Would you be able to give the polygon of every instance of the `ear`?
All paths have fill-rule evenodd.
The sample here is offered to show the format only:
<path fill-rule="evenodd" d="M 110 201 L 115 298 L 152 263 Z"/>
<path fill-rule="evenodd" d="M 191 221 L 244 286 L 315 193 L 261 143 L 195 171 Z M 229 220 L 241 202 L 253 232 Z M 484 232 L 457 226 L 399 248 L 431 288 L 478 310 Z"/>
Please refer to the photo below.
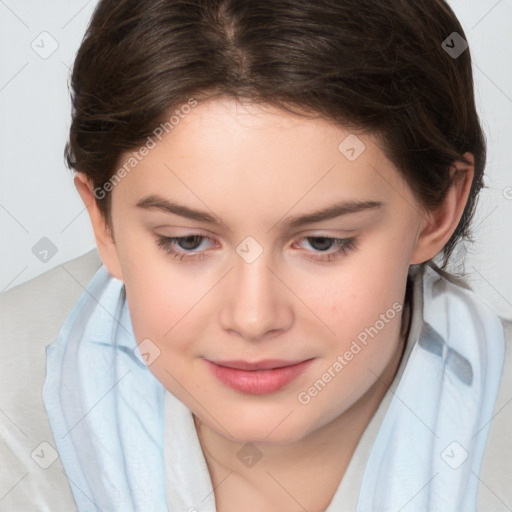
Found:
<path fill-rule="evenodd" d="M 454 178 L 444 202 L 434 210 L 427 214 L 420 228 L 416 243 L 411 258 L 411 264 L 417 264 L 422 263 L 434 257 L 446 244 L 457 227 L 466 205 L 474 175 L 474 157 L 470 152 L 462 155 L 469 161 L 470 165 L 458 161 L 453 163 L 450 173 Z"/>
<path fill-rule="evenodd" d="M 74 181 L 75 186 L 83 201 L 88 211 L 94 232 L 97 247 L 104 265 L 112 276 L 122 281 L 122 275 L 121 268 L 113 233 L 112 233 L 98 206 L 97 200 L 94 194 L 94 185 L 84 173 L 77 172 Z"/>

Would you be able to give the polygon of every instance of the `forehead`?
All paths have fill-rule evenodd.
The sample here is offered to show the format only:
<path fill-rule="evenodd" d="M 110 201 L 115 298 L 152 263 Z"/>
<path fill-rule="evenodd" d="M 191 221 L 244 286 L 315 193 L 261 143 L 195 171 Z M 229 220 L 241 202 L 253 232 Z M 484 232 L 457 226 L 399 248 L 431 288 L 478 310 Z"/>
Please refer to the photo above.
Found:
<path fill-rule="evenodd" d="M 382 201 L 397 187 L 400 177 L 381 149 L 375 137 L 353 133 L 345 128 L 325 119 L 305 117 L 268 105 L 244 103 L 228 98 L 217 98 L 201 102 L 181 114 L 155 145 L 137 164 L 114 192 L 114 197 L 121 194 L 133 203 L 146 195 L 154 194 L 183 197 L 196 206 L 211 201 L 218 209 L 231 204 L 246 214 L 249 208 L 290 208 L 299 203 L 303 209 L 340 201 Z"/>

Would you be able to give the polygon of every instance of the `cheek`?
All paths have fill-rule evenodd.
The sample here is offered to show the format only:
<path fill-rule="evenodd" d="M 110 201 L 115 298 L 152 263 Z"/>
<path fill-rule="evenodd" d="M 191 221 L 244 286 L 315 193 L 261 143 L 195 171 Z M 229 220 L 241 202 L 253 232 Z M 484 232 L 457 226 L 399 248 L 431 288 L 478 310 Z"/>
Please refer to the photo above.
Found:
<path fill-rule="evenodd" d="M 179 343 L 184 337 L 176 335 L 185 328 L 192 329 L 189 323 L 194 311 L 200 304 L 204 292 L 200 286 L 194 286 L 195 279 L 191 282 L 181 273 L 175 270 L 163 260 L 153 258 L 153 262 L 149 259 L 141 259 L 146 262 L 143 266 L 139 263 L 132 265 L 125 279 L 126 292 L 133 328 L 137 341 L 146 338 L 153 339 L 163 350 L 170 340 Z"/>
<path fill-rule="evenodd" d="M 325 280 L 319 288 L 314 290 L 316 301 L 316 311 L 335 334 L 324 329 L 325 351 L 321 354 L 325 360 L 324 369 L 331 368 L 337 361 L 344 367 L 339 374 L 334 367 L 337 376 L 318 402 L 318 406 L 330 406 L 337 410 L 346 406 L 359 398 L 375 380 L 375 376 L 382 372 L 395 353 L 399 339 L 403 305 L 407 275 L 407 264 L 387 254 L 378 264 L 354 258 L 349 265 L 329 280 Z M 342 355 L 341 364 L 337 357 Z"/>
<path fill-rule="evenodd" d="M 201 297 L 206 293 L 196 287 L 190 292 L 190 282 L 187 287 L 181 287 L 182 281 L 175 274 L 169 275 L 164 272 L 159 272 L 154 268 L 145 272 L 148 281 L 136 279 L 125 282 L 128 304 L 134 333 L 137 343 L 148 338 L 157 348 L 152 349 L 157 356 L 149 365 L 149 369 L 160 382 L 179 399 L 187 404 L 187 395 L 183 390 L 183 384 L 187 383 L 187 388 L 191 387 L 189 380 L 191 372 L 190 362 L 196 357 L 194 340 L 202 338 L 196 315 L 199 310 Z M 196 383 L 193 388 L 198 392 Z M 209 307 L 206 303 L 203 307 Z"/>
<path fill-rule="evenodd" d="M 406 268 L 396 262 L 392 264 L 387 263 L 373 268 L 371 273 L 366 267 L 360 269 L 355 266 L 322 283 L 317 282 L 318 287 L 309 288 L 310 296 L 317 300 L 310 306 L 335 333 L 330 332 L 317 322 L 315 326 L 318 337 L 325 341 L 317 353 L 322 359 L 322 363 L 308 385 L 304 390 L 307 394 L 311 388 L 314 395 L 311 404 L 315 411 L 324 411 L 318 421 L 323 424 L 327 420 L 334 419 L 339 412 L 348 408 L 366 393 L 393 358 L 396 351 L 399 338 L 407 273 Z M 316 384 L 322 378 L 322 372 L 330 372 L 336 377 L 328 376 L 330 382 L 324 389 Z"/>
<path fill-rule="evenodd" d="M 303 319 L 309 318 L 312 323 L 316 325 L 317 335 L 319 329 L 325 333 L 323 337 L 331 346 L 342 345 L 355 337 L 365 328 L 371 326 L 397 302 L 402 303 L 404 294 L 407 276 L 407 264 L 392 255 L 383 255 L 382 259 L 376 262 L 372 254 L 371 263 L 363 255 L 359 258 L 355 255 L 330 271 L 312 278 L 299 278 L 295 280 L 296 287 L 294 291 L 307 307 L 304 311 Z"/>

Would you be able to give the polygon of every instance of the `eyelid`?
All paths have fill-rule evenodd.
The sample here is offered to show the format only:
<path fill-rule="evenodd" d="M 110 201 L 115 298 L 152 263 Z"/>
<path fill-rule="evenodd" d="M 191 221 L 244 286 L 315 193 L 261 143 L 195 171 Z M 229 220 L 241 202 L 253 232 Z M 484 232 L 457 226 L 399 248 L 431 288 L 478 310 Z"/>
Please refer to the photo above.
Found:
<path fill-rule="evenodd" d="M 351 229 L 317 229 L 312 228 L 301 231 L 292 236 L 295 238 L 320 237 L 333 238 L 348 238 L 357 232 L 361 231 L 361 228 Z"/>

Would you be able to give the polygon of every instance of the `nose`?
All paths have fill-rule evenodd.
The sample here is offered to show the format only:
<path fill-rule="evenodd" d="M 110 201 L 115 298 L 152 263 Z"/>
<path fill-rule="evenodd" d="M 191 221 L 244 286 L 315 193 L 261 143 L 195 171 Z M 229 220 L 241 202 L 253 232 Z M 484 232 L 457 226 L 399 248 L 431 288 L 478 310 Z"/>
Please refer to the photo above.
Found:
<path fill-rule="evenodd" d="M 273 337 L 289 329 L 293 323 L 294 317 L 292 306 L 292 295 L 277 275 L 276 271 L 270 267 L 265 251 L 254 262 L 248 263 L 242 259 L 235 260 L 235 268 L 230 272 L 222 292 L 221 324 L 224 329 L 232 334 L 238 335 L 248 341 L 257 341 Z"/>

